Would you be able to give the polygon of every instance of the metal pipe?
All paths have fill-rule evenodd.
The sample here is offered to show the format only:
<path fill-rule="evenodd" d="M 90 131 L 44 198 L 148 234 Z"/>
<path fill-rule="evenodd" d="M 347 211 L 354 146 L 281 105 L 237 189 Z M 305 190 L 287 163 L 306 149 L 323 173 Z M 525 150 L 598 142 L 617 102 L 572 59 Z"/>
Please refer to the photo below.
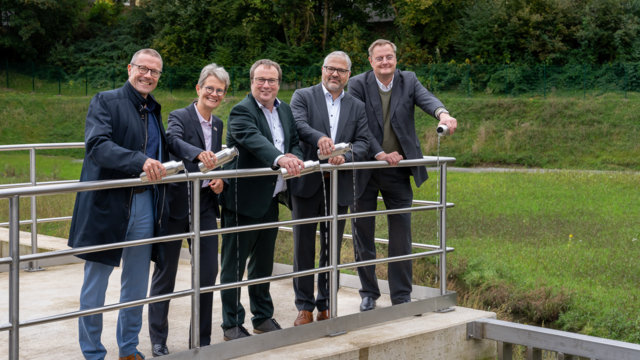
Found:
<path fill-rule="evenodd" d="M 440 169 L 440 177 L 439 175 L 440 189 L 439 200 L 441 205 L 439 210 L 440 214 L 440 249 L 446 249 L 446 206 L 443 205 L 446 204 L 446 178 L 447 164 L 442 162 Z M 440 294 L 445 295 L 447 290 L 446 285 L 446 280 L 447 276 L 446 271 L 446 252 L 443 251 L 440 255 Z"/>
<path fill-rule="evenodd" d="M 30 197 L 31 208 L 30 206 L 31 230 L 31 253 L 33 254 L 37 253 L 37 211 L 36 196 L 34 195 Z M 37 186 L 36 173 L 36 163 L 35 148 L 29 149 L 30 161 L 29 165 L 30 169 L 30 182 L 32 186 Z M 35 271 L 40 269 L 38 265 L 37 261 L 30 261 L 28 264 L 27 271 Z"/>
<path fill-rule="evenodd" d="M 332 219 L 331 223 L 330 254 L 330 263 L 331 267 L 330 278 L 330 318 L 334 318 L 337 317 L 337 299 L 338 285 L 339 271 L 337 266 L 339 262 L 338 253 L 338 183 L 338 171 L 334 169 L 331 173 L 330 196 L 331 194 L 331 209 Z"/>
<path fill-rule="evenodd" d="M 19 226 L 18 222 L 19 218 L 19 204 L 20 200 L 19 196 L 14 196 L 9 199 L 10 225 L 9 239 L 10 247 L 10 256 L 12 260 L 10 267 L 9 282 L 9 321 L 11 325 L 11 329 L 9 335 L 9 359 L 14 360 L 18 360 L 19 356 L 19 266 Z"/>
<path fill-rule="evenodd" d="M 200 180 L 195 180 L 192 182 L 193 210 L 193 227 L 191 230 L 194 234 L 191 243 L 191 251 L 192 259 L 191 263 L 192 275 L 192 286 L 193 292 L 191 301 L 192 305 L 191 318 L 191 348 L 198 348 L 200 345 L 200 287 L 200 215 Z"/>

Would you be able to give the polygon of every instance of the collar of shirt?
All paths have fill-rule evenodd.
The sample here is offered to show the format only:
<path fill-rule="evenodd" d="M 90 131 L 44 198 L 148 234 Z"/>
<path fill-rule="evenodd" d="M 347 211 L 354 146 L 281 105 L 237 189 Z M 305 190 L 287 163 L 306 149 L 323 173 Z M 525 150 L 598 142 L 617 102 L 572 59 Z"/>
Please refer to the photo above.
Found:
<path fill-rule="evenodd" d="M 212 125 L 212 115 L 209 116 L 211 117 L 207 120 L 200 114 L 196 105 L 196 103 L 193 104 L 193 105 L 195 109 L 196 113 L 201 124 L 207 124 L 210 129 Z"/>
<path fill-rule="evenodd" d="M 336 102 L 341 101 L 345 94 L 345 92 L 343 89 L 340 95 L 334 101 L 333 96 L 329 91 L 328 91 L 324 85 L 325 84 L 321 84 L 323 92 L 327 101 Z"/>
<path fill-rule="evenodd" d="M 254 98 L 258 106 L 261 110 L 264 110 L 269 111 L 268 108 L 261 103 L 256 99 Z M 280 101 L 277 97 L 274 101 L 274 109 L 277 109 L 280 105 Z"/>
<path fill-rule="evenodd" d="M 384 92 L 386 92 L 391 91 L 393 84 L 393 79 L 395 78 L 392 78 L 391 82 L 386 86 L 376 77 L 374 76 L 378 85 L 379 88 Z"/>

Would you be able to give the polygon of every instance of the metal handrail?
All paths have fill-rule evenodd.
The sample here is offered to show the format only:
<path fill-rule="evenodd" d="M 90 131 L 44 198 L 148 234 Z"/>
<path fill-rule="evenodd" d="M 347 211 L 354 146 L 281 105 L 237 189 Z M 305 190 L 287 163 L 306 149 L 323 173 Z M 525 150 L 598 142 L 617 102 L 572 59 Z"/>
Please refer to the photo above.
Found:
<path fill-rule="evenodd" d="M 332 208 L 331 215 L 309 218 L 203 231 L 199 230 L 199 209 L 194 209 L 194 232 L 124 242 L 115 244 L 99 245 L 18 256 L 19 224 L 18 213 L 20 197 L 71 193 L 103 189 L 142 186 L 149 185 L 137 179 L 128 179 L 39 185 L 6 189 L 0 189 L 0 198 L 8 198 L 10 202 L 10 258 L 0 258 L 0 264 L 8 263 L 10 267 L 10 320 L 8 324 L 0 326 L 0 331 L 10 330 L 9 354 L 12 360 L 18 358 L 19 327 L 34 325 L 155 302 L 177 297 L 192 296 L 192 322 L 199 317 L 199 293 L 208 292 L 325 272 L 331 272 L 331 318 L 337 317 L 337 277 L 340 269 L 344 269 L 381 263 L 408 260 L 431 255 L 439 255 L 441 260 L 440 295 L 450 299 L 446 290 L 446 273 L 445 262 L 446 252 L 454 250 L 446 247 L 446 236 L 443 230 L 445 209 L 452 206 L 442 194 L 446 189 L 445 180 L 446 164 L 456 159 L 448 157 L 425 157 L 421 159 L 400 161 L 398 167 L 432 165 L 437 164 L 440 168 L 440 185 L 441 193 L 440 202 L 425 202 L 423 206 L 399 209 L 346 214 L 339 215 L 336 208 Z M 189 290 L 117 304 L 20 322 L 18 302 L 19 264 L 26 261 L 31 262 L 46 258 L 58 257 L 159 242 L 171 241 L 190 236 L 194 237 L 192 271 L 199 271 L 199 236 L 220 234 L 310 223 L 315 223 L 320 221 L 330 221 L 334 222 L 331 244 L 334 253 L 331 258 L 331 265 L 321 268 L 200 288 L 199 276 L 192 276 L 192 288 Z M 418 211 L 435 210 L 440 211 L 441 239 L 440 247 L 432 246 L 429 251 L 399 256 L 337 265 L 337 221 L 353 218 Z M 270 168 L 216 171 L 205 174 L 200 173 L 180 174 L 167 177 L 156 183 L 165 183 L 190 181 L 194 183 L 194 188 L 198 188 L 201 180 L 221 178 L 236 178 L 280 174 Z M 333 180 L 331 186 L 332 204 L 337 204 L 337 196 L 338 170 L 370 169 L 390 166 L 384 161 L 374 161 L 338 165 L 322 164 L 319 170 L 330 172 Z M 199 193 L 195 191 L 193 201 L 194 207 L 199 206 Z M 192 331 L 197 331 L 198 326 L 191 326 Z M 192 333 L 192 340 L 200 338 Z M 193 347 L 200 346 L 197 339 Z"/>
<path fill-rule="evenodd" d="M 568 332 L 492 319 L 479 319 L 467 324 L 467 338 L 480 340 L 485 339 L 495 340 L 501 343 L 498 360 L 511 360 L 513 355 L 512 350 L 512 344 L 527 346 L 530 350 L 532 357 L 541 358 L 541 350 L 547 350 L 571 356 L 578 356 L 601 360 L 623 360 L 640 359 L 640 345 Z"/>

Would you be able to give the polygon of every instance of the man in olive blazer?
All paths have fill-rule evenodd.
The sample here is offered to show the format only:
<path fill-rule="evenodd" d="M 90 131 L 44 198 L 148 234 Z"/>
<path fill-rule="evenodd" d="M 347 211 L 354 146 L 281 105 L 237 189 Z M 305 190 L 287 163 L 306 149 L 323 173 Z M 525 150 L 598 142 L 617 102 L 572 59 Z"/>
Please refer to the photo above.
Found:
<path fill-rule="evenodd" d="M 224 168 L 228 170 L 273 167 L 282 167 L 295 177 L 303 166 L 302 153 L 298 144 L 298 137 L 290 107 L 277 99 L 282 73 L 278 64 L 267 59 L 255 62 L 250 71 L 251 93 L 233 108 L 228 119 L 227 146 L 237 148 L 240 154 Z M 223 192 L 222 227 L 230 227 L 278 221 L 278 199 L 288 187 L 280 174 L 257 177 L 230 179 Z M 248 272 L 249 280 L 272 275 L 274 249 L 278 228 L 269 229 L 224 234 L 221 252 L 221 283 L 241 281 L 247 259 L 249 257 Z M 254 333 L 262 333 L 280 329 L 279 325 L 273 318 L 274 307 L 269 291 L 269 283 L 249 286 L 249 293 Z M 249 336 L 248 331 L 243 327 L 245 311 L 240 301 L 240 288 L 221 291 L 224 339 L 229 340 Z"/>
<path fill-rule="evenodd" d="M 330 158 L 328 162 L 334 165 L 365 160 L 368 152 L 368 132 L 364 104 L 360 101 L 344 91 L 350 75 L 351 62 L 347 54 L 341 51 L 334 51 L 325 58 L 322 69 L 322 83 L 310 87 L 296 90 L 292 97 L 291 104 L 305 160 L 318 160 L 318 151 L 330 153 L 332 147 L 338 143 L 351 143 L 353 151 Z M 330 172 L 324 173 L 313 173 L 291 180 L 292 208 L 292 218 L 297 219 L 324 216 L 331 207 L 330 186 Z M 314 275 L 299 277 L 294 279 L 295 303 L 299 313 L 294 325 L 303 325 L 313 321 L 313 311 L 318 308 L 317 321 L 329 319 L 329 294 L 328 273 L 318 274 L 318 284 L 317 297 L 314 298 Z M 315 265 L 315 248 L 317 223 L 294 226 L 294 271 L 312 269 Z M 338 171 L 338 214 L 347 213 L 348 206 L 353 204 L 354 198 L 353 174 L 351 170 Z M 330 248 L 328 235 L 331 228 L 328 222 L 321 222 L 320 227 L 320 246 L 319 267 L 328 266 Z M 338 260 L 340 252 L 345 221 L 338 221 Z"/>
<path fill-rule="evenodd" d="M 350 79 L 348 89 L 351 94 L 365 103 L 368 124 L 371 135 L 370 142 L 369 160 L 377 160 L 386 161 L 393 166 L 403 159 L 422 159 L 421 145 L 415 129 L 414 114 L 415 105 L 439 120 L 440 124 L 447 125 L 452 134 L 457 125 L 456 119 L 450 116 L 442 103 L 420 83 L 414 73 L 396 69 L 396 46 L 390 41 L 381 39 L 373 42 L 369 48 L 369 60 L 372 70 L 358 75 Z M 359 212 L 376 210 L 378 194 L 380 191 L 387 209 L 411 208 L 413 197 L 409 176 L 413 176 L 416 186 L 420 186 L 427 178 L 426 168 L 422 166 L 407 168 L 403 167 L 358 171 L 358 198 L 355 209 Z M 388 215 L 389 241 L 388 256 L 397 256 L 411 253 L 411 213 Z M 410 301 L 412 286 L 412 261 L 388 263 L 388 277 L 392 303 L 397 304 Z M 356 260 L 360 261 L 377 258 L 374 240 L 375 217 L 357 219 L 353 223 Z M 360 310 L 365 311 L 375 308 L 375 301 L 380 295 L 374 265 L 357 268 L 362 285 L 360 292 L 362 299 Z"/>

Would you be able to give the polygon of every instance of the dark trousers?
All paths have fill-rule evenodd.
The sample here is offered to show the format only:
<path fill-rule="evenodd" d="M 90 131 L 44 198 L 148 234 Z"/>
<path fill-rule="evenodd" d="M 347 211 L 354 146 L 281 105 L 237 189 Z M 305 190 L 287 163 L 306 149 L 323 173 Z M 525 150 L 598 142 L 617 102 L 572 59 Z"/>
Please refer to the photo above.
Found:
<path fill-rule="evenodd" d="M 305 310 L 313 312 L 316 307 L 320 312 L 329 309 L 329 272 L 318 274 L 318 287 L 317 298 L 314 299 L 314 275 L 293 278 L 293 284 L 295 295 L 295 302 L 297 310 Z M 311 269 L 315 267 L 315 251 L 317 223 L 293 226 L 294 242 L 294 271 Z M 330 195 L 330 181 L 325 181 L 327 200 L 326 205 L 322 188 L 309 198 L 303 198 L 292 195 L 292 219 L 300 219 L 327 215 L 331 212 Z M 331 222 L 320 222 L 320 252 L 319 267 L 327 266 L 329 262 L 331 249 L 329 241 L 331 230 Z M 345 225 L 345 221 L 338 221 L 338 264 L 340 257 L 340 252 Z M 348 206 L 338 206 L 338 213 L 343 214 L 347 213 Z"/>
<path fill-rule="evenodd" d="M 180 254 L 182 241 L 173 241 L 153 245 L 157 247 L 159 256 L 154 268 L 150 292 L 150 296 L 170 293 L 174 291 L 175 282 Z M 213 236 L 201 237 L 200 246 L 200 286 L 202 287 L 214 285 L 218 270 L 218 236 Z M 169 300 L 149 304 L 148 311 L 150 340 L 152 344 L 166 344 L 169 327 L 168 318 Z M 213 293 L 209 292 L 200 295 L 200 343 L 202 347 L 211 344 Z M 201 206 L 205 204 L 200 214 L 201 230 L 211 230 L 217 228 L 216 217 L 216 212 L 214 208 L 206 205 L 217 204 L 214 194 L 210 191 L 202 191 L 201 196 Z M 184 233 L 190 231 L 189 219 L 187 217 L 180 219 L 169 218 L 168 229 L 170 234 Z M 188 239 L 190 246 L 192 241 Z M 189 334 L 189 345 L 191 340 Z"/>
<path fill-rule="evenodd" d="M 248 279 L 253 279 L 271 276 L 273 269 L 274 251 L 278 228 L 267 229 L 226 234 L 222 236 L 223 240 L 221 250 L 221 276 L 220 280 L 222 284 L 232 282 L 241 281 L 244 274 L 245 266 L 248 258 Z M 274 308 L 272 299 L 269 292 L 270 283 L 261 284 L 248 286 L 250 302 L 250 309 L 253 315 L 252 322 L 254 327 L 273 317 Z M 221 326 L 225 330 L 243 324 L 246 311 L 240 301 L 240 288 L 221 290 L 222 312 L 223 322 Z M 278 221 L 278 202 L 274 197 L 265 216 L 261 218 L 250 218 L 224 208 L 222 214 L 222 227 L 232 227 L 238 225 L 248 225 Z"/>
<path fill-rule="evenodd" d="M 410 182 L 410 171 L 406 168 L 391 168 L 374 171 L 364 191 L 357 201 L 356 206 L 358 212 L 373 211 L 377 209 L 377 201 L 378 191 L 382 194 L 383 200 L 387 209 L 394 209 L 410 207 L 412 203 L 413 194 Z M 397 256 L 411 253 L 411 213 L 387 215 L 389 240 L 388 249 L 388 256 Z M 388 263 L 388 278 L 392 303 L 396 304 L 409 301 L 412 288 L 412 261 L 407 261 Z M 375 217 L 362 218 L 352 219 L 352 225 L 354 237 L 354 247 L 355 257 L 357 261 L 376 259 L 376 249 L 374 241 L 375 231 Z M 372 297 L 376 300 L 380 295 L 375 272 L 375 265 L 371 265 L 357 268 L 362 287 L 360 291 L 361 297 Z"/>

